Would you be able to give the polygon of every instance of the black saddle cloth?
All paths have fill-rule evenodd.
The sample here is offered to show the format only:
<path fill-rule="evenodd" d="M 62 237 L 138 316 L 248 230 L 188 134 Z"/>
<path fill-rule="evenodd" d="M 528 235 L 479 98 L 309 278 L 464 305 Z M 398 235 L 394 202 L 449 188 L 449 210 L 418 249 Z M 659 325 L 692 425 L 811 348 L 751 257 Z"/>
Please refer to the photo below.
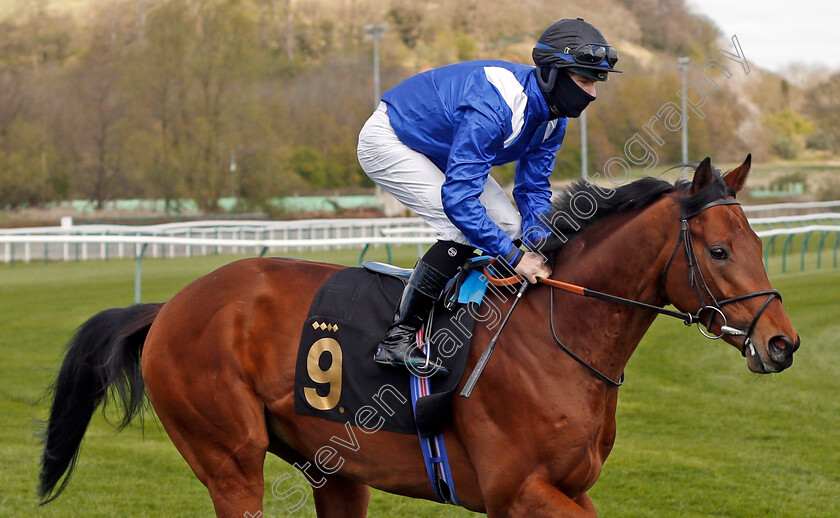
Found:
<path fill-rule="evenodd" d="M 358 268 L 347 268 L 332 276 L 316 294 L 304 325 L 296 366 L 295 381 L 295 408 L 297 413 L 363 426 L 363 430 L 379 429 L 427 437 L 439 434 L 447 422 L 452 398 L 465 369 L 474 319 L 464 305 L 457 305 L 450 311 L 444 310 L 439 303 L 435 311 L 433 330 L 430 340 L 433 360 L 437 358 L 450 372 L 445 376 L 437 374 L 430 378 L 431 395 L 420 398 L 417 403 L 416 420 L 412 408 L 408 369 L 381 365 L 373 361 L 374 352 L 393 320 L 404 286 L 404 280 Z"/>

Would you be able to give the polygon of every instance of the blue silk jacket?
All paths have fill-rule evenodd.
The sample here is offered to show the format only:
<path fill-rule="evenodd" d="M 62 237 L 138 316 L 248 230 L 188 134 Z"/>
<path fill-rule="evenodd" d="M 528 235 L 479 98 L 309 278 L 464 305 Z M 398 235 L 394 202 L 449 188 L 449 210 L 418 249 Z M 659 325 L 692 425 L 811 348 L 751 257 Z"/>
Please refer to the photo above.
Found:
<path fill-rule="evenodd" d="M 513 240 L 489 218 L 479 199 L 492 166 L 517 161 L 513 194 L 521 216 L 523 233 L 535 225 L 546 228 L 537 217 L 550 209 L 550 186 L 548 178 L 553 169 L 555 156 L 562 144 L 568 119 L 549 120 L 549 110 L 537 83 L 533 67 L 501 61 L 471 61 L 434 69 L 409 78 L 384 94 L 382 100 L 387 103 L 389 119 L 399 139 L 406 145 L 430 158 L 447 175 L 441 192 L 444 210 L 451 221 L 478 248 L 492 255 L 515 258 Z"/>

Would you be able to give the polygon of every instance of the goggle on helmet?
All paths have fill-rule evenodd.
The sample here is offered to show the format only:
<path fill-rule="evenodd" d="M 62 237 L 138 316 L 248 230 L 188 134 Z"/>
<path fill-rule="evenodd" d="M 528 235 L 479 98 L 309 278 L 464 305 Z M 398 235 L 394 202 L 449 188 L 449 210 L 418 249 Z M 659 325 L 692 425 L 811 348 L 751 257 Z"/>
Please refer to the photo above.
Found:
<path fill-rule="evenodd" d="M 565 68 L 595 81 L 607 81 L 609 72 L 622 72 L 613 68 L 618 60 L 618 53 L 605 39 L 599 30 L 579 17 L 578 19 L 565 19 L 555 23 L 544 32 L 533 49 L 532 56 L 539 71 L 537 75 L 541 86 L 544 90 L 552 88 L 557 69 Z M 544 75 L 542 69 L 551 69 Z"/>

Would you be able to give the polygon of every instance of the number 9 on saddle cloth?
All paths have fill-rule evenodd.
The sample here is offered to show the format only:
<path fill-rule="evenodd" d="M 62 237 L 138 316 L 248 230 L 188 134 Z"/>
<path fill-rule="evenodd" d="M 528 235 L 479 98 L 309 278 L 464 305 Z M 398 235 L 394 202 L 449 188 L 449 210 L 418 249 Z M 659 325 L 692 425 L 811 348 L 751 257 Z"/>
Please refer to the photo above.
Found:
<path fill-rule="evenodd" d="M 458 275 L 442 300 L 449 300 L 449 310 L 439 301 L 433 315 L 434 328 L 425 340 L 432 349 L 432 358 L 449 370 L 449 374 L 429 379 L 431 394 L 417 399 L 415 416 L 412 412 L 409 369 L 386 368 L 370 360 L 375 349 L 393 321 L 405 283 L 404 270 L 389 266 L 365 263 L 368 268 L 345 268 L 327 280 L 315 296 L 304 324 L 296 365 L 295 382 L 295 408 L 298 413 L 356 425 L 367 433 L 382 430 L 430 437 L 441 433 L 448 419 L 451 400 L 465 369 L 476 311 L 471 311 L 469 305 L 481 303 L 486 285 L 476 268 Z"/>

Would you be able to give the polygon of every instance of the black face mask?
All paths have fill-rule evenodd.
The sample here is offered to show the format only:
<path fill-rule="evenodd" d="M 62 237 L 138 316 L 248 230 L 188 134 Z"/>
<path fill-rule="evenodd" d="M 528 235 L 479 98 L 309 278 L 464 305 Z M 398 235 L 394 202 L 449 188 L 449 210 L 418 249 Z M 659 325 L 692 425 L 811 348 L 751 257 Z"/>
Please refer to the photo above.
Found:
<path fill-rule="evenodd" d="M 551 85 L 553 82 L 553 87 L 547 92 L 543 90 L 544 97 L 549 107 L 552 118 L 566 117 L 575 118 L 579 117 L 581 113 L 595 98 L 587 93 L 581 88 L 574 81 L 565 70 L 560 70 L 553 68 L 548 71 L 549 76 L 547 80 L 538 76 L 541 80 L 541 85 Z"/>

